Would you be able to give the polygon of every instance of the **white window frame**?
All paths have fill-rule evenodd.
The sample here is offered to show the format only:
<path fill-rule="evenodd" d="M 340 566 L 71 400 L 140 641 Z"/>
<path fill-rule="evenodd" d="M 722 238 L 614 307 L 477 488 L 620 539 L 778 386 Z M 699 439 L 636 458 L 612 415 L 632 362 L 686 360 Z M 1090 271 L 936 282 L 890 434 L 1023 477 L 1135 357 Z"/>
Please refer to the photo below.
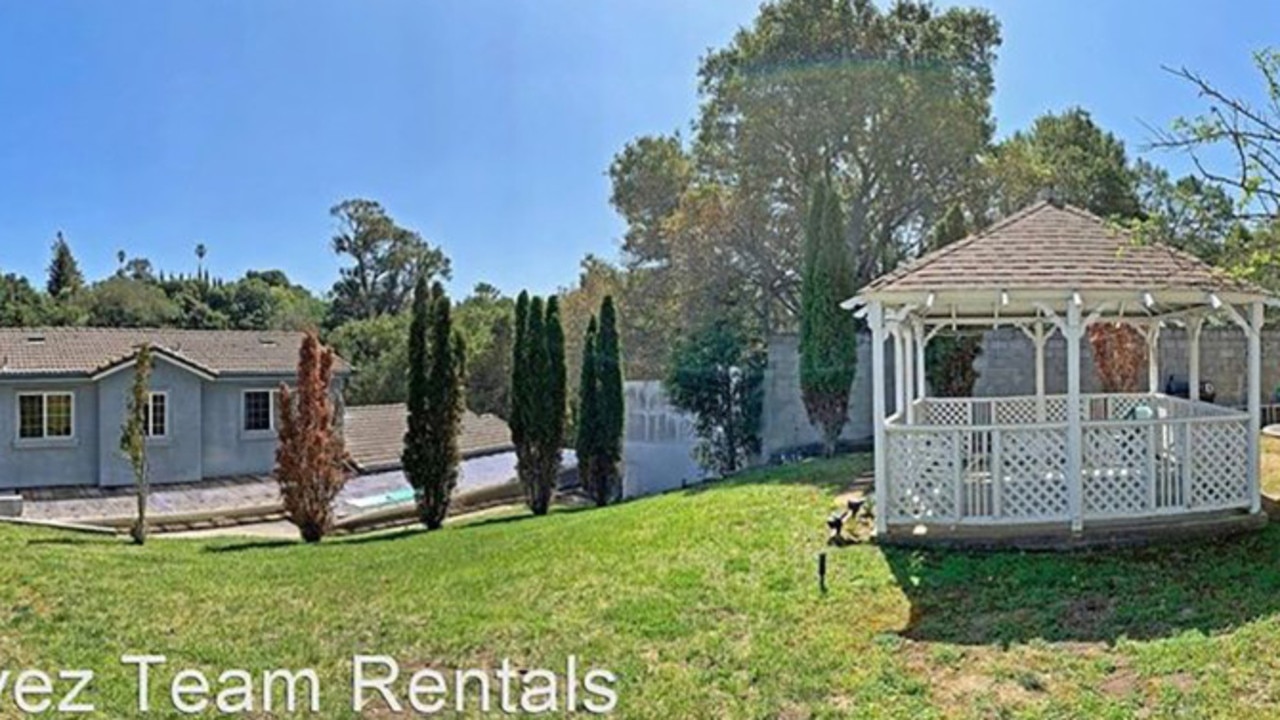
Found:
<path fill-rule="evenodd" d="M 18 392 L 15 395 L 15 439 L 17 443 L 65 442 L 74 440 L 76 435 L 76 392 L 68 390 L 58 391 Z M 49 422 L 48 399 L 53 396 L 65 396 L 69 398 L 69 423 L 70 435 L 49 435 Z M 21 415 L 22 401 L 24 397 L 41 397 L 42 434 L 37 437 L 22 437 L 22 419 Z"/>
<path fill-rule="evenodd" d="M 169 437 L 169 421 L 171 408 L 168 391 L 152 391 L 148 393 L 148 398 L 145 410 L 145 431 L 144 435 L 149 439 L 165 439 Z M 165 409 L 163 417 L 164 421 L 161 434 L 153 434 L 153 404 L 154 400 L 157 396 L 162 397 L 164 402 Z"/>
<path fill-rule="evenodd" d="M 276 402 L 279 391 L 274 388 L 246 388 L 241 391 L 240 416 L 241 423 L 240 429 L 243 434 L 254 436 L 268 435 L 276 432 Z M 257 393 L 267 393 L 269 400 L 268 406 L 269 412 L 269 423 L 267 429 L 248 429 L 247 424 L 248 417 L 247 408 L 247 395 Z"/>

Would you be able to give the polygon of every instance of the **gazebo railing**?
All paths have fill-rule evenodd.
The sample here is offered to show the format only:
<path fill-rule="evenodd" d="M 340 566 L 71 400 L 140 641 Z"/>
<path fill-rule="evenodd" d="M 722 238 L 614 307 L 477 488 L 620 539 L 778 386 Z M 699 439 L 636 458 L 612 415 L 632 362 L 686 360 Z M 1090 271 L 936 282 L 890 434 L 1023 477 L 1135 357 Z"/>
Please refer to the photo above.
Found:
<path fill-rule="evenodd" d="M 1030 523 L 1069 521 L 1078 513 L 1085 521 L 1144 517 L 1193 511 L 1250 507 L 1248 415 L 1228 408 L 1161 395 L 1121 394 L 1082 396 L 1081 474 L 1076 489 L 1068 481 L 1066 403 L 1062 396 L 963 399 L 927 398 L 915 404 L 915 424 L 905 424 L 903 414 L 895 415 L 886 426 L 889 523 Z"/>

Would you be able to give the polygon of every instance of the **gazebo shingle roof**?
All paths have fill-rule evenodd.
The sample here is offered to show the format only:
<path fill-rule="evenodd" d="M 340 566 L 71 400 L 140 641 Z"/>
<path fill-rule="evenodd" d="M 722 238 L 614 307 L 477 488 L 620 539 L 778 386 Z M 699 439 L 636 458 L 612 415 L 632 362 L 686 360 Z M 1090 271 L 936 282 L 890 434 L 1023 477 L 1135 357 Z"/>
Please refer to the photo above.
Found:
<path fill-rule="evenodd" d="M 1265 295 L 1265 291 L 1232 276 L 1187 253 L 1156 243 L 1138 243 L 1131 235 L 1090 212 L 1075 207 L 1042 201 L 1015 213 L 983 231 L 925 255 L 873 281 L 858 294 L 952 290 L 1012 290 L 1049 287 L 1076 290 L 1117 290 L 1152 291 L 1164 289 L 1228 291 Z"/>

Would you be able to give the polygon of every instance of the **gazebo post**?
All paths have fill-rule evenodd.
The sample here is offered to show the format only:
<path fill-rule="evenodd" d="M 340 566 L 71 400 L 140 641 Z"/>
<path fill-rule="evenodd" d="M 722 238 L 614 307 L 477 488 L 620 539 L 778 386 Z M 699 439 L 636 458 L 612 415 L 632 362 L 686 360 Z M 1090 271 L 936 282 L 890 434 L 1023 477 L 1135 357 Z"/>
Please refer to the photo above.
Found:
<path fill-rule="evenodd" d="M 1036 416 L 1037 422 L 1045 423 L 1047 415 L 1044 358 L 1044 350 L 1048 335 L 1045 331 L 1043 321 L 1036 320 L 1029 330 L 1026 324 L 1018 324 L 1019 328 L 1033 344 L 1034 353 Z"/>
<path fill-rule="evenodd" d="M 1079 532 L 1083 527 L 1082 429 L 1080 385 L 1080 348 L 1083 329 L 1080 306 L 1075 295 L 1067 301 L 1066 321 L 1063 332 L 1067 348 L 1067 389 L 1066 406 L 1067 418 L 1066 475 L 1072 531 Z"/>
<path fill-rule="evenodd" d="M 893 321 L 890 325 L 890 332 L 894 340 L 895 400 L 895 413 L 905 418 L 905 402 L 906 398 L 905 385 L 906 367 L 905 356 L 905 344 L 901 324 Z"/>
<path fill-rule="evenodd" d="M 1248 331 L 1248 349 L 1249 371 L 1248 381 L 1249 443 L 1249 452 L 1251 512 L 1257 514 L 1260 510 L 1260 443 L 1261 421 L 1261 335 L 1264 322 L 1264 308 L 1262 302 L 1255 301 L 1251 305 L 1251 311 Z"/>
<path fill-rule="evenodd" d="M 1191 402 L 1198 402 L 1200 398 L 1200 339 L 1204 318 L 1195 314 L 1187 320 L 1187 329 L 1189 341 L 1189 374 L 1188 397 Z"/>
<path fill-rule="evenodd" d="M 914 364 L 914 330 L 912 321 L 904 320 L 900 326 L 900 331 L 903 352 L 901 358 L 902 365 L 903 391 L 904 403 L 902 411 L 906 424 L 914 424 L 914 381 L 915 377 Z"/>
<path fill-rule="evenodd" d="M 925 334 L 923 321 L 918 317 L 912 319 L 912 328 L 914 336 L 916 378 L 915 383 L 915 393 L 917 398 L 922 399 L 926 397 L 927 391 L 925 358 L 925 351 L 927 340 Z"/>
<path fill-rule="evenodd" d="M 1161 328 L 1159 320 L 1151 320 L 1144 334 L 1148 351 L 1148 392 L 1153 395 L 1159 392 L 1160 388 L 1159 378 L 1160 374 L 1158 362 L 1159 358 L 1158 351 L 1158 342 Z"/>
<path fill-rule="evenodd" d="M 868 307 L 867 320 L 871 333 L 873 433 L 874 438 L 875 508 L 875 526 L 877 534 L 882 535 L 887 532 L 888 500 L 887 451 L 885 422 L 886 416 L 884 359 L 885 334 L 883 304 L 878 301 L 871 301 Z"/>

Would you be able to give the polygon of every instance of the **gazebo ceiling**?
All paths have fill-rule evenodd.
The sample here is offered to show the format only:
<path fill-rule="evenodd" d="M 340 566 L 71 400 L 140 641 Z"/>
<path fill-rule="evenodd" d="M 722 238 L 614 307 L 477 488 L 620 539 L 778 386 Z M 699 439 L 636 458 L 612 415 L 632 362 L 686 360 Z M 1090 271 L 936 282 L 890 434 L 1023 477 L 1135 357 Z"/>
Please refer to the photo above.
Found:
<path fill-rule="evenodd" d="M 888 306 L 913 305 L 917 314 L 944 317 L 995 317 L 1034 314 L 1044 307 L 1060 309 L 1073 300 L 1089 307 L 1109 306 L 1114 313 L 1138 315 L 1162 314 L 1218 302 L 1232 304 L 1269 299 L 1268 293 L 1184 252 L 1160 244 L 1138 242 L 1131 235 L 1090 212 L 1044 200 L 1011 215 L 982 232 L 925 255 L 871 282 L 848 305 L 860 305 L 877 299 Z"/>

